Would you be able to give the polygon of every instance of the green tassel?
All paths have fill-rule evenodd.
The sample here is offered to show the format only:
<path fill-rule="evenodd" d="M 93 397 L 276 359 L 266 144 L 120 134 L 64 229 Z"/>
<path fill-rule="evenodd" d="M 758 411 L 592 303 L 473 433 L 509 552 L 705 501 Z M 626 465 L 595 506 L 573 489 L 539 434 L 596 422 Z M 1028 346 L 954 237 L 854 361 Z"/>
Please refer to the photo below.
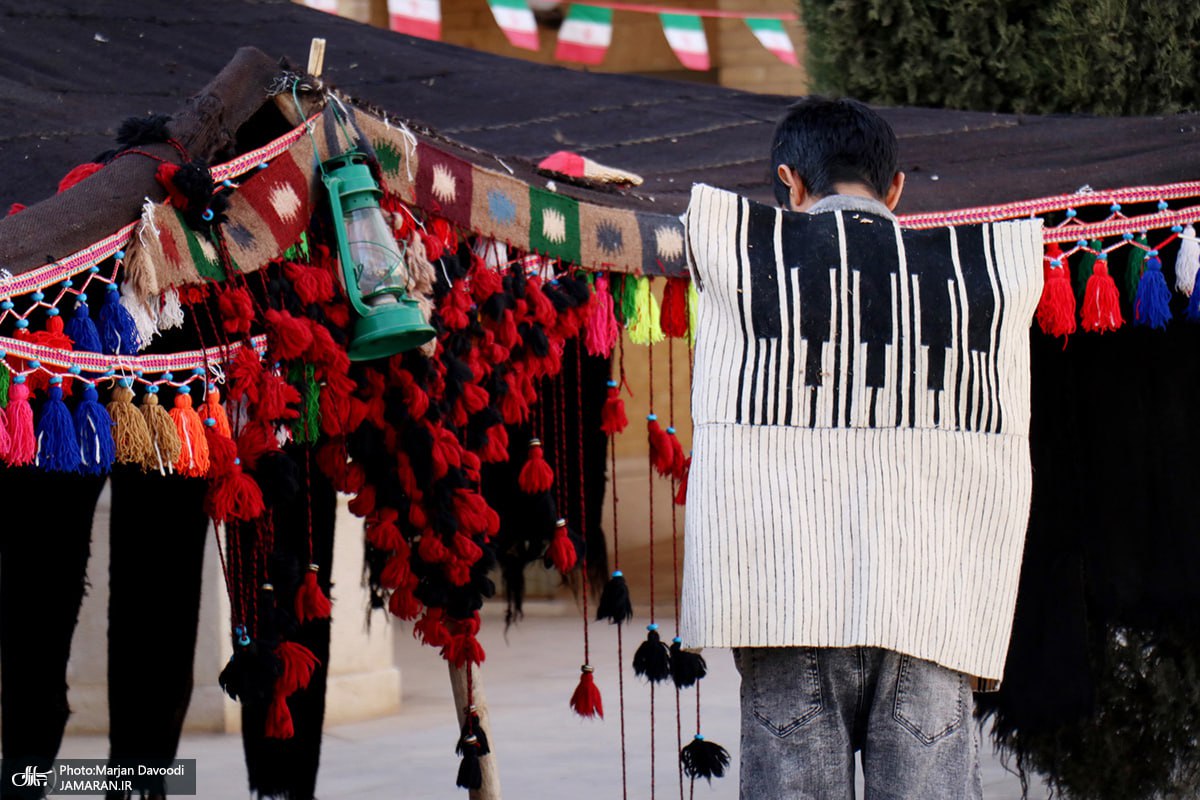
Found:
<path fill-rule="evenodd" d="M 1125 295 L 1131 307 L 1135 304 L 1137 290 L 1142 274 L 1147 252 L 1149 245 L 1146 235 L 1142 233 L 1129 248 L 1130 252 L 1124 282 Z"/>
<path fill-rule="evenodd" d="M 1102 243 L 1098 240 L 1092 240 L 1088 245 L 1091 251 L 1096 252 L 1083 251 L 1082 255 L 1077 264 L 1075 278 L 1075 288 L 1077 308 L 1082 308 L 1086 291 L 1087 284 L 1093 273 L 1098 251 L 1102 250 Z"/>
<path fill-rule="evenodd" d="M 11 380 L 11 374 L 7 366 L 0 366 L 0 407 L 7 408 L 10 384 Z"/>
<path fill-rule="evenodd" d="M 288 248 L 283 255 L 283 259 L 287 261 L 301 261 L 308 262 L 310 259 L 310 253 L 307 238 L 307 232 L 302 232 L 297 243 Z"/>
<path fill-rule="evenodd" d="M 615 312 L 619 322 L 628 327 L 636 317 L 636 277 L 626 274 L 622 275 L 613 273 L 612 289 L 614 297 Z"/>
<path fill-rule="evenodd" d="M 635 308 L 632 323 L 628 325 L 630 340 L 636 344 L 652 344 L 662 341 L 664 337 L 660 323 L 660 311 L 658 303 L 651 290 L 649 278 L 640 277 L 634 279 L 636 287 L 633 293 L 635 300 Z"/>
<path fill-rule="evenodd" d="M 302 413 L 300 421 L 304 436 L 304 442 L 315 443 L 319 437 L 320 421 L 319 398 L 320 388 L 315 376 L 315 366 L 307 363 L 304 367 L 304 380 Z"/>

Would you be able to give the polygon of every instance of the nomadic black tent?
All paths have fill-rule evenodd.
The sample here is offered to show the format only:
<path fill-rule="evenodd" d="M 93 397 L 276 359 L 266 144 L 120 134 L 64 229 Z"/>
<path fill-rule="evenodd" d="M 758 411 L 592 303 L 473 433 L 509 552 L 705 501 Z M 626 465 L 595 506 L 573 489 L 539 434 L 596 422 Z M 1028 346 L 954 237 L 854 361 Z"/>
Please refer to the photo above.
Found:
<path fill-rule="evenodd" d="M 771 130 L 789 99 L 627 76 L 598 75 L 522 63 L 373 29 L 285 2 L 214 0 L 205 4 L 89 2 L 6 3 L 0 13 L 1 203 L 34 203 L 50 194 L 66 170 L 109 148 L 118 122 L 150 111 L 169 113 L 222 68 L 235 46 L 252 45 L 301 65 L 312 36 L 327 38 L 332 54 L 324 77 L 347 94 L 442 136 L 467 160 L 535 181 L 534 162 L 565 148 L 643 176 L 646 183 L 633 190 L 562 189 L 584 199 L 671 214 L 682 212 L 690 185 L 699 180 L 769 201 L 765 153 Z M 1177 315 L 1165 332 L 1129 327 L 1108 335 L 1080 334 L 1066 342 L 1033 332 L 1033 413 L 1034 500 L 1012 649 L 1002 693 L 983 702 L 997 713 L 999 735 L 1033 768 L 1046 771 L 1080 796 L 1102 796 L 1098 785 L 1120 786 L 1123 798 L 1169 786 L 1196 786 L 1184 765 L 1195 757 L 1200 639 L 1188 612 L 1200 598 L 1200 586 L 1192 580 L 1200 555 L 1192 498 L 1198 476 L 1194 454 L 1200 442 L 1192 405 L 1200 394 L 1199 331 Z M 1084 190 L 1167 184 L 1200 178 L 1200 116 L 1132 119 L 1015 116 L 922 109 L 884 109 L 900 136 L 902 168 L 910 175 L 903 210 L 908 213 L 984 206 Z M 68 254 L 110 232 L 72 219 L 46 252 L 0 265 L 15 272 Z M 0 223 L 0 255 L 11 251 Z"/>

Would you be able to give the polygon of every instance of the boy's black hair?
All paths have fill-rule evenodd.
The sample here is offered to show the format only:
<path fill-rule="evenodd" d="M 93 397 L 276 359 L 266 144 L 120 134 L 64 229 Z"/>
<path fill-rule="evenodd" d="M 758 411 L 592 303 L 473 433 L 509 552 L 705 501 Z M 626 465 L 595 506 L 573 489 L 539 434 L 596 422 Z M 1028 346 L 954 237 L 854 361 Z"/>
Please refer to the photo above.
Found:
<path fill-rule="evenodd" d="M 836 183 L 861 183 L 873 190 L 880 199 L 884 198 L 897 171 L 897 139 L 890 125 L 875 112 L 854 99 L 831 99 L 809 95 L 793 104 L 776 128 L 771 151 L 771 166 L 776 200 L 786 208 L 789 200 L 788 187 L 778 177 L 778 165 L 790 166 L 803 181 L 807 191 L 818 197 L 832 194 Z"/>

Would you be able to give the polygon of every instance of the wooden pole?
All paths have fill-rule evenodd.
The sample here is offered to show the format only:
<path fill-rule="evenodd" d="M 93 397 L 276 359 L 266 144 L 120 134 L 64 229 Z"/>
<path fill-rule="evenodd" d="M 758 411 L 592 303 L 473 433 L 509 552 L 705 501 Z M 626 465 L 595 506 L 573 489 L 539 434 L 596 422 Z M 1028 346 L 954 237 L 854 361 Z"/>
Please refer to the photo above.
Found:
<path fill-rule="evenodd" d="M 151 157 L 133 155 L 117 159 L 72 189 L 37 203 L 18 214 L 0 219 L 0 266 L 17 274 L 78 251 L 139 218 L 144 200 L 161 201 L 166 193 L 154 178 L 160 159 L 177 163 L 181 158 L 172 146 L 153 144 L 137 148 Z M 232 154 L 238 130 L 267 101 L 269 85 L 283 70 L 277 61 L 256 48 L 242 48 L 213 80 L 173 115 L 168 130 L 192 157 L 208 161 Z"/>
<path fill-rule="evenodd" d="M 480 721 L 480 726 L 488 738 L 490 753 L 480 759 L 482 778 L 481 789 L 469 791 L 470 800 L 502 800 L 497 759 L 490 723 L 486 700 L 477 665 L 470 665 L 466 668 L 457 668 L 450 663 L 449 668 L 450 679 L 460 731 L 472 696 L 475 709 Z M 468 691 L 468 675 L 467 668 L 471 670 L 470 674 L 471 692 Z"/>

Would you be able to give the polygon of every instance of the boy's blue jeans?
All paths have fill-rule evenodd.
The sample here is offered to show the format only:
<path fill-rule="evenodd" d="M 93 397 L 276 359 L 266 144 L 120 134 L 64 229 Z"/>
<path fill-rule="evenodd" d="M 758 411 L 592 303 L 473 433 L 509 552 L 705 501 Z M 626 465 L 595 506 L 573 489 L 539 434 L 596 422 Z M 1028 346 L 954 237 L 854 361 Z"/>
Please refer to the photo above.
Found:
<path fill-rule="evenodd" d="M 853 800 L 855 796 L 854 752 L 862 751 L 866 800 L 977 800 L 982 797 L 978 731 L 972 720 L 973 700 L 967 676 L 935 664 L 880 648 L 786 648 L 735 648 L 734 659 L 741 676 L 741 743 L 740 794 L 741 800 Z"/>

